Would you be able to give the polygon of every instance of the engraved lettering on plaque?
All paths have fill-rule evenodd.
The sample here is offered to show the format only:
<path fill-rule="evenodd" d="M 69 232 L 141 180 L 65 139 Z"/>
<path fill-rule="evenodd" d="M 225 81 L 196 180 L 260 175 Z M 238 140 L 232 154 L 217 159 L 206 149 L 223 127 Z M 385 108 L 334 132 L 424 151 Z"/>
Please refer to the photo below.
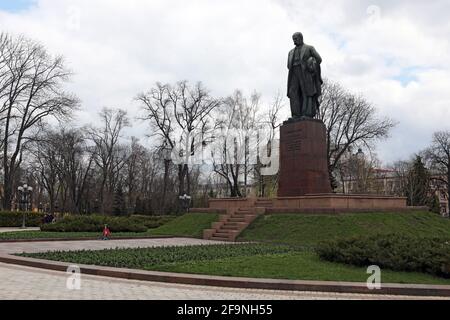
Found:
<path fill-rule="evenodd" d="M 301 138 L 297 136 L 298 137 L 293 137 L 287 141 L 287 149 L 290 153 L 292 151 L 297 151 L 301 150 L 302 140 Z"/>
<path fill-rule="evenodd" d="M 285 149 L 289 152 L 296 151 L 300 151 L 301 149 L 302 144 L 302 140 L 306 138 L 306 132 L 300 128 L 301 129 L 291 130 L 287 131 L 286 134 L 285 139 L 287 148 Z"/>

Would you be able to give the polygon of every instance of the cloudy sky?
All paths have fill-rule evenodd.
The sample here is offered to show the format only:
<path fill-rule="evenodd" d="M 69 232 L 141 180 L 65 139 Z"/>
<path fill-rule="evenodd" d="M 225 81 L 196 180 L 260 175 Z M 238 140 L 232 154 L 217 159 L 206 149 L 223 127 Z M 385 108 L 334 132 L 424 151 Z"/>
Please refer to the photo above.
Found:
<path fill-rule="evenodd" d="M 126 109 L 132 117 L 137 115 L 138 107 L 133 100 L 136 94 L 152 87 L 155 82 L 173 82 L 184 79 L 194 82 L 201 80 L 216 96 L 226 96 L 238 88 L 249 94 L 255 90 L 262 93 L 265 101 L 269 101 L 279 92 L 285 93 L 287 72 L 286 65 L 287 53 L 292 46 L 291 34 L 296 31 L 302 31 L 308 44 L 314 45 L 324 59 L 322 70 L 325 77 L 340 82 L 354 92 L 362 94 L 378 108 L 381 115 L 387 115 L 399 122 L 390 139 L 377 145 L 377 154 L 386 163 L 407 157 L 428 145 L 433 131 L 450 129 L 450 19 L 450 0 L 371 1 L 265 0 L 8 0 L 0 0 L 0 30 L 15 34 L 24 34 L 45 44 L 52 53 L 65 55 L 69 67 L 76 73 L 69 86 L 82 100 L 82 110 L 78 114 L 77 124 L 95 121 L 96 113 L 103 107 L 120 107 Z M 148 128 L 136 120 L 128 135 L 144 136 Z"/>

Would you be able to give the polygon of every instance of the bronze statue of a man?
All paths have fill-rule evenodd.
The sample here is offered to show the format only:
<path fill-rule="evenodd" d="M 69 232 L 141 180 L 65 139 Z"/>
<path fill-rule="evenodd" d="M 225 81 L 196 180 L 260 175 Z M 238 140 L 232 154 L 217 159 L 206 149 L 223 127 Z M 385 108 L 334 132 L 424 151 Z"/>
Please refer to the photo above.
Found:
<path fill-rule="evenodd" d="M 321 94 L 321 87 L 323 83 L 320 66 L 322 59 L 313 46 L 308 45 L 303 42 L 303 37 L 302 33 L 298 32 L 293 35 L 293 40 L 296 47 L 289 52 L 288 61 L 288 67 L 289 71 L 288 80 L 288 96 L 290 99 L 290 103 L 293 120 L 304 118 L 314 118 L 318 112 L 319 104 L 319 98 Z"/>

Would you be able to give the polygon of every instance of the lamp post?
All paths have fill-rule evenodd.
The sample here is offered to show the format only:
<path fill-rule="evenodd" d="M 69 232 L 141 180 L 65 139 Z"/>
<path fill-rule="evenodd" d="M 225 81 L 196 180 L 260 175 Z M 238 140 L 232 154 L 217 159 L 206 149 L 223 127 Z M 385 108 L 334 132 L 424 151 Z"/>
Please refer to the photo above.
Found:
<path fill-rule="evenodd" d="M 181 196 L 179 196 L 180 202 L 181 200 L 182 208 L 187 212 L 185 213 L 189 213 L 190 204 L 191 198 L 191 196 L 185 194 Z"/>
<path fill-rule="evenodd" d="M 31 202 L 31 196 L 33 189 L 32 187 L 27 185 L 27 184 L 22 185 L 24 186 L 20 186 L 17 188 L 19 195 L 19 209 L 23 212 L 22 227 L 24 230 L 26 227 L 26 213 L 29 209 Z"/>

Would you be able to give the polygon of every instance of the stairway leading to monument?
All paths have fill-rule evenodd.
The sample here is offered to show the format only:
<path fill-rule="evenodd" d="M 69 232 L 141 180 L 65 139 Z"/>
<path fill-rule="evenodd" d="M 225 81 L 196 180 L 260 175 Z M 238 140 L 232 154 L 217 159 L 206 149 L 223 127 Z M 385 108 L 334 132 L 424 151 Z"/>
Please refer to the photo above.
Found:
<path fill-rule="evenodd" d="M 257 217 L 261 213 L 265 212 L 265 208 L 272 208 L 274 205 L 272 199 L 264 198 L 257 198 L 250 207 L 242 207 L 235 209 L 229 209 L 227 214 L 221 214 L 218 222 L 212 223 L 211 229 L 205 229 L 203 233 L 203 238 L 205 239 L 223 241 L 235 241 L 239 234 L 249 226 Z"/>
<path fill-rule="evenodd" d="M 212 228 L 204 230 L 203 237 L 204 239 L 220 241 L 228 241 L 233 242 L 243 230 L 249 226 L 257 216 L 255 212 L 254 208 L 240 208 L 230 213 L 220 215 L 220 221 L 212 223 Z"/>

